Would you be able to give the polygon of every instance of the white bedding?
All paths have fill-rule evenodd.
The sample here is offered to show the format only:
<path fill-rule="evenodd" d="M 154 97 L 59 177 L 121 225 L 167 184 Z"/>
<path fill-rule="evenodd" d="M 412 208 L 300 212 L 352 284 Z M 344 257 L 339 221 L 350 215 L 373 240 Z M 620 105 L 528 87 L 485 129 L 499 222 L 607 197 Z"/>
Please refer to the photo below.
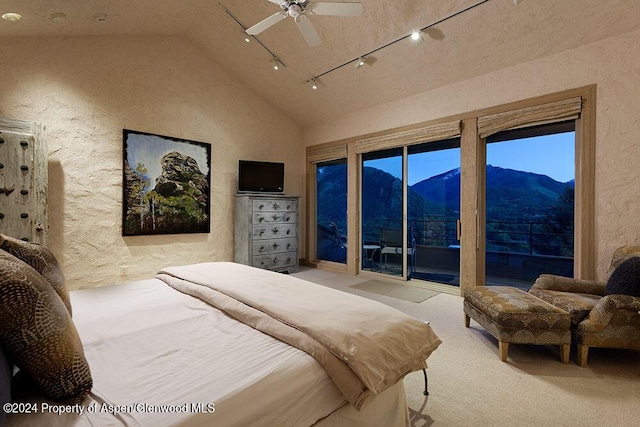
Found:
<path fill-rule="evenodd" d="M 44 414 L 41 404 L 35 414 L 10 415 L 7 419 L 7 426 L 19 425 L 102 426 L 125 425 L 131 426 L 202 425 L 231 426 L 302 426 L 311 425 L 345 405 L 345 400 L 319 364 L 305 353 L 236 321 L 198 299 L 178 292 L 156 279 L 109 287 L 71 292 L 71 299 L 74 310 L 74 321 L 83 343 L 94 381 L 94 387 L 81 415 L 78 408 L 71 408 L 73 413 L 64 415 Z M 117 415 L 100 411 L 130 405 Z M 173 405 L 163 409 L 187 412 L 159 413 L 159 405 Z M 194 412 L 192 405 L 202 404 L 202 413 Z M 396 388 L 394 399 L 405 392 Z M 406 412 L 406 408 L 396 408 L 399 414 Z"/>

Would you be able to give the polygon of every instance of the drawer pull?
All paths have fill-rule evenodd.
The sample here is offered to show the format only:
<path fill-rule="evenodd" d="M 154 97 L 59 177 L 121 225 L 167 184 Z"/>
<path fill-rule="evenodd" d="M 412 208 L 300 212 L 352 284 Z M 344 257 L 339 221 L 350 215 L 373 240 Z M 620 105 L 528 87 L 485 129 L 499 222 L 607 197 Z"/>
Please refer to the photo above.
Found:
<path fill-rule="evenodd" d="M 272 230 L 273 234 L 276 234 L 280 231 L 276 228 L 273 228 Z"/>
<path fill-rule="evenodd" d="M 260 205 L 259 205 L 258 209 L 260 209 L 260 210 L 264 208 L 264 205 L 262 204 Z"/>
<path fill-rule="evenodd" d="M 291 231 L 289 228 L 286 232 L 287 235 L 289 235 Z"/>
<path fill-rule="evenodd" d="M 278 215 L 277 214 L 273 214 L 275 215 L 272 215 L 272 219 L 275 221 L 279 220 L 278 219 Z"/>
<path fill-rule="evenodd" d="M 272 245 L 274 249 L 276 249 L 280 246 L 276 243 L 275 243 Z"/>
<path fill-rule="evenodd" d="M 259 250 L 259 252 L 263 252 L 264 250 L 264 246 L 261 246 Z"/>
<path fill-rule="evenodd" d="M 290 249 L 291 245 L 289 242 L 287 245 L 287 249 Z"/>
<path fill-rule="evenodd" d="M 280 208 L 280 207 L 277 203 L 273 203 L 273 209 L 276 210 Z"/>
<path fill-rule="evenodd" d="M 265 230 L 263 229 L 262 228 L 259 232 L 259 236 L 262 236 L 264 234 Z"/>
<path fill-rule="evenodd" d="M 260 222 L 260 223 L 264 221 L 264 217 L 259 217 L 258 221 Z"/>
<path fill-rule="evenodd" d="M 287 222 L 290 221 L 290 217 L 288 216 L 283 219 Z"/>
<path fill-rule="evenodd" d="M 273 262 L 273 264 L 277 264 L 278 262 L 278 261 L 277 257 L 274 257 Z"/>

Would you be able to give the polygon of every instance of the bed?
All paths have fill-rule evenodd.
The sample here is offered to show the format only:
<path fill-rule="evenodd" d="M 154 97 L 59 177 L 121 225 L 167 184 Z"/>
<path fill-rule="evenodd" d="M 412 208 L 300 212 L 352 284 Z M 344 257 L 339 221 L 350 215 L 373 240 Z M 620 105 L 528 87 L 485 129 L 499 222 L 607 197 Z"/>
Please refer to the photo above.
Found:
<path fill-rule="evenodd" d="M 64 404 L 45 397 L 34 385 L 14 384 L 12 413 L 5 418 L 5 426 L 192 426 L 209 425 L 232 426 L 408 426 L 409 421 L 402 379 L 406 373 L 425 367 L 425 360 L 441 343 L 429 326 L 376 302 L 316 285 L 297 278 L 233 263 L 206 263 L 165 269 L 155 278 L 113 286 L 70 292 L 69 302 L 73 310 L 73 319 L 92 378 L 92 387 L 80 402 Z M 328 305 L 335 306 L 332 314 L 298 324 L 295 318 L 303 311 L 288 306 L 286 300 L 298 305 L 302 294 L 312 295 L 310 311 L 323 312 Z M 370 335 L 384 332 L 378 316 L 390 316 L 409 322 L 410 328 L 403 327 L 384 345 L 388 337 Z M 344 319 L 344 307 L 352 307 L 349 314 L 371 311 L 371 322 L 353 318 L 347 335 L 332 329 Z M 276 314 L 270 311 L 279 304 L 286 308 Z M 244 321 L 237 321 L 243 310 L 249 310 Z M 376 358 L 382 358 L 384 367 L 380 367 Z M 410 339 L 409 345 L 396 342 Z M 317 349 L 308 340 L 321 344 Z M 253 292 L 258 282 L 262 290 Z M 327 336 L 339 337 L 332 341 Z"/>

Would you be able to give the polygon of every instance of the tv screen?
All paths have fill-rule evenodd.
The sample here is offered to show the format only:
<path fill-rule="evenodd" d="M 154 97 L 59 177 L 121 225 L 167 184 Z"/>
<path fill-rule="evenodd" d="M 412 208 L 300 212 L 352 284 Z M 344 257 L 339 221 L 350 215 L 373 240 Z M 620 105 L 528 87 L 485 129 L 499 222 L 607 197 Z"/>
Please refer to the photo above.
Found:
<path fill-rule="evenodd" d="M 241 193 L 275 193 L 284 194 L 284 163 L 241 160 L 239 162 L 238 191 Z"/>

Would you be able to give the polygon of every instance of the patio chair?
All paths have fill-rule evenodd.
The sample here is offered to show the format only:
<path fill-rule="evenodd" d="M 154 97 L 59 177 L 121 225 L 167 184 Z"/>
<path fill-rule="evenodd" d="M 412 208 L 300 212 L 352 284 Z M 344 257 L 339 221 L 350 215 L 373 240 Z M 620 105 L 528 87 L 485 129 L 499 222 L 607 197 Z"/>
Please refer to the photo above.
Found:
<path fill-rule="evenodd" d="M 387 258 L 389 254 L 396 255 L 401 255 L 406 254 L 408 258 L 409 275 L 415 272 L 415 266 L 416 244 L 413 232 L 412 227 L 408 227 L 407 232 L 407 247 L 403 252 L 402 230 L 398 228 L 391 228 L 381 227 L 380 232 L 380 250 L 382 267 L 386 269 L 388 266 Z"/>

